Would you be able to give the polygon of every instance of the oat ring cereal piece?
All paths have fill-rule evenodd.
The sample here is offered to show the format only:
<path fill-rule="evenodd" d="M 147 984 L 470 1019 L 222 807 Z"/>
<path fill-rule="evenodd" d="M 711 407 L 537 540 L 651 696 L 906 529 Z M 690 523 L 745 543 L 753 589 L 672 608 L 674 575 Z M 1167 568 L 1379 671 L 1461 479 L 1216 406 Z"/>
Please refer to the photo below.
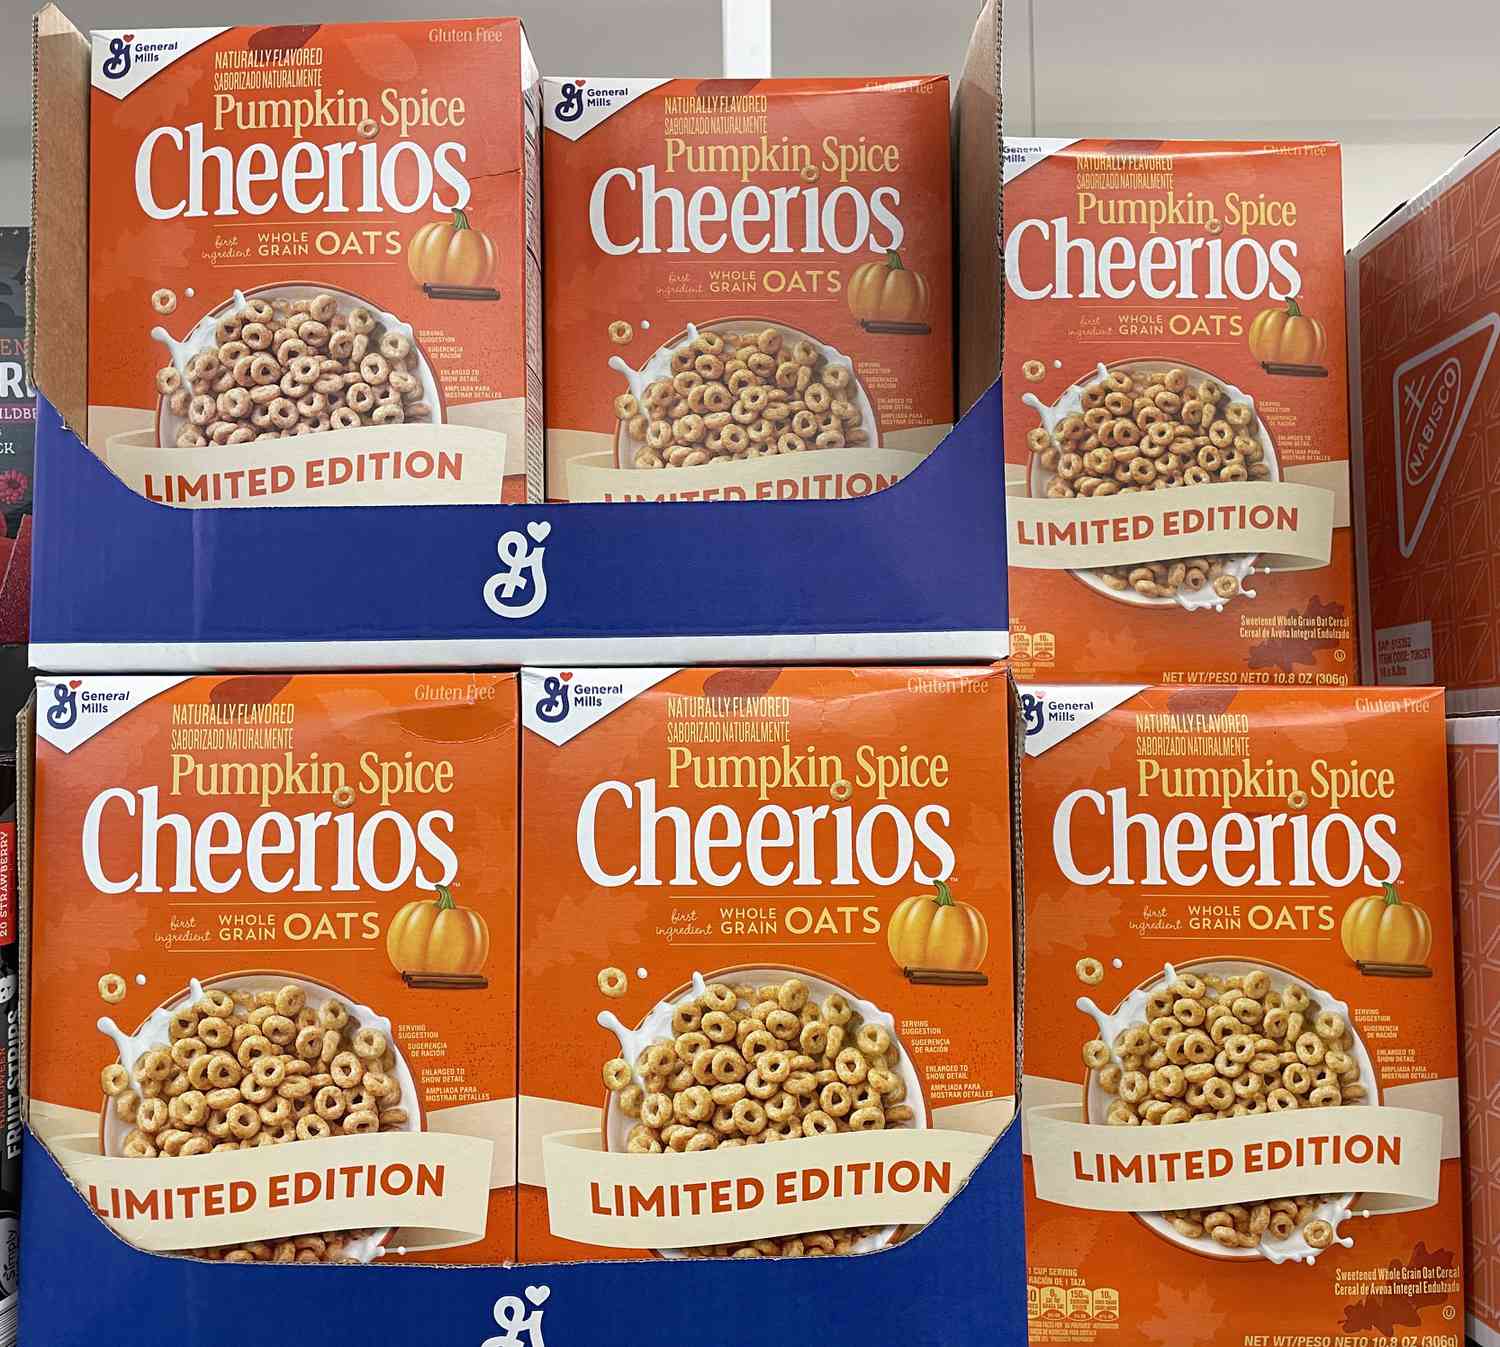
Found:
<path fill-rule="evenodd" d="M 1041 360 L 1031 359 L 1022 363 L 1022 376 L 1029 382 L 1040 382 L 1046 375 L 1046 366 Z"/>
<path fill-rule="evenodd" d="M 178 299 L 175 291 L 169 288 L 159 288 L 152 293 L 150 300 L 153 310 L 159 315 L 169 315 L 176 310 Z"/>
<path fill-rule="evenodd" d="M 634 330 L 631 324 L 624 320 L 616 320 L 608 325 L 608 335 L 611 342 L 616 345 L 627 345 L 634 338 Z"/>
<path fill-rule="evenodd" d="M 123 1000 L 127 991 L 127 983 L 121 975 L 110 972 L 100 976 L 97 983 L 98 994 L 105 1002 L 111 1004 L 116 1004 Z"/>
<path fill-rule="evenodd" d="M 628 979 L 623 970 L 614 966 L 607 966 L 599 971 L 597 978 L 597 985 L 602 994 L 613 999 L 623 998 L 628 989 Z"/>
<path fill-rule="evenodd" d="M 1075 965 L 1075 971 L 1080 981 L 1088 985 L 1097 985 L 1102 981 L 1104 974 L 1104 967 L 1101 961 L 1095 958 L 1087 956 L 1078 960 Z"/>

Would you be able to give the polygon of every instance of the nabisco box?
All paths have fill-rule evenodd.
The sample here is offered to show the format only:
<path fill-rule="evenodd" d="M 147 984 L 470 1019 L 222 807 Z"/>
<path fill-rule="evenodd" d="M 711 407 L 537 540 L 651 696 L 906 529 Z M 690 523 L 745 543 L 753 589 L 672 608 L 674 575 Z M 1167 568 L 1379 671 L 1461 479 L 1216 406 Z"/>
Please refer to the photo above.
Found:
<path fill-rule="evenodd" d="M 234 1263 L 502 1263 L 514 1256 L 516 684 L 511 674 L 450 674 L 343 676 L 88 677 L 40 680 L 35 701 L 34 832 L 29 939 L 28 1123 L 96 1216 L 135 1248 Z"/>
<path fill-rule="evenodd" d="M 1500 226 L 1500 136 L 1498 131 L 1373 231 L 1350 252 L 1347 265 L 1355 476 L 1358 508 L 1362 675 L 1370 683 L 1446 685 L 1450 711 L 1500 711 L 1500 610 L 1494 519 L 1500 500 L 1491 447 L 1500 431 L 1500 384 L 1491 371 L 1500 335 L 1500 273 L 1494 266 L 1496 228 Z"/>
<path fill-rule="evenodd" d="M 1007 140 L 1004 147 L 1004 415 L 1012 656 L 1020 677 L 1321 685 L 1353 683 L 1355 634 L 1349 494 L 1339 147 L 1328 143 L 1226 143 L 1161 140 Z"/>
<path fill-rule="evenodd" d="M 1176 1347 L 1205 1343 L 1456 1341 L 1463 1304 L 1459 1072 L 1441 690 L 1273 689 L 1022 685 L 1027 732 L 1023 813 L 1027 871 L 1024 1120 L 1028 1158 L 1027 1231 L 1031 1342 Z"/>
<path fill-rule="evenodd" d="M 528 451 L 539 461 L 541 433 L 537 71 L 517 18 L 105 31 L 92 33 L 89 193 L 88 443 L 126 483 L 149 499 L 174 507 L 447 503 L 479 504 L 522 498 Z"/>
<path fill-rule="evenodd" d="M 1459 963 L 1459 998 L 1464 1073 L 1466 1239 L 1469 1337 L 1482 1347 L 1500 1347 L 1500 864 L 1500 717 L 1477 716 L 1448 719 L 1448 744 Z"/>
<path fill-rule="evenodd" d="M 944 436 L 954 417 L 948 80 L 944 77 L 790 80 L 548 78 L 544 83 L 545 249 L 551 274 L 547 287 L 547 496 L 560 501 L 659 501 L 819 499 L 865 496 L 905 477 Z"/>
<path fill-rule="evenodd" d="M 999 668 L 872 668 L 523 670 L 523 854 L 519 1260 L 528 1263 L 613 1258 L 793 1257 L 885 1251 L 930 1222 L 943 1229 L 943 1209 L 1013 1116 L 1015 1040 L 1012 901 L 1019 853 L 1013 845 L 1013 689 Z"/>

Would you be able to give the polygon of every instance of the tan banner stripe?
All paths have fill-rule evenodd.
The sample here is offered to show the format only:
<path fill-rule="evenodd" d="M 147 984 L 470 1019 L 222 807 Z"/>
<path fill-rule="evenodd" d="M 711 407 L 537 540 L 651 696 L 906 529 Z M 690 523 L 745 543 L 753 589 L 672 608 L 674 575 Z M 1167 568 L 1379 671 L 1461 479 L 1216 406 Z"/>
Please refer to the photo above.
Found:
<path fill-rule="evenodd" d="M 1098 1211 L 1157 1211 L 1259 1201 L 1308 1193 L 1355 1192 L 1412 1198 L 1414 1209 L 1437 1201 L 1444 1120 L 1436 1114 L 1376 1106 L 1335 1109 L 1301 1109 L 1221 1120 L 1211 1126 L 1125 1127 L 1079 1122 L 1077 1103 L 1027 1109 L 1027 1126 L 1037 1197 L 1050 1202 Z"/>
<path fill-rule="evenodd" d="M 994 1141 L 987 1135 L 946 1131 L 893 1129 L 805 1138 L 789 1144 L 645 1156 L 604 1152 L 598 1131 L 561 1132 L 543 1140 L 543 1157 L 552 1234 L 565 1238 L 612 1248 L 669 1248 L 777 1237 L 837 1227 L 926 1224 L 960 1187 Z"/>
<path fill-rule="evenodd" d="M 242 506 L 437 504 L 487 504 L 498 500 L 506 466 L 506 437 L 496 430 L 462 425 L 401 424 L 326 431 L 317 435 L 194 449 L 156 447 L 154 430 L 127 432 L 107 441 L 107 463 L 126 484 L 149 500 L 182 508 L 220 508 Z"/>
<path fill-rule="evenodd" d="M 1286 483 L 1244 483 L 1227 487 L 1222 484 L 1062 500 L 1016 496 L 1007 497 L 1009 566 L 1022 568 L 1065 569 L 1125 565 L 1190 557 L 1255 553 L 1271 568 L 1325 565 L 1330 558 L 1335 495 L 1319 487 Z"/>
<path fill-rule="evenodd" d="M 414 1227 L 439 1233 L 442 1244 L 471 1242 L 485 1234 L 493 1143 L 485 1139 L 432 1133 L 389 1132 L 300 1142 L 296 1144 L 175 1159 L 123 1159 L 86 1153 L 91 1138 L 78 1138 L 72 1147 L 55 1138 L 53 1153 L 100 1218 L 138 1248 L 169 1251 L 359 1228 Z"/>

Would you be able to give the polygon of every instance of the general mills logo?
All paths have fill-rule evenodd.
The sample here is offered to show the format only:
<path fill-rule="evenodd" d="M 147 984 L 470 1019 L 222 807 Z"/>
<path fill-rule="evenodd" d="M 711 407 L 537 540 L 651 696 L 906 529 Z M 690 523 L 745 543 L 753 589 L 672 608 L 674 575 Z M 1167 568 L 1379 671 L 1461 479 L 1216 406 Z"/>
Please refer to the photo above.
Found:
<path fill-rule="evenodd" d="M 133 34 L 127 34 L 123 36 L 111 39 L 109 45 L 110 56 L 102 63 L 102 72 L 108 79 L 119 79 L 124 77 L 131 69 Z"/>
<path fill-rule="evenodd" d="M 495 1323 L 502 1333 L 486 1338 L 480 1347 L 545 1347 L 542 1324 L 544 1312 L 542 1308 L 551 1295 L 551 1288 L 545 1285 L 527 1285 L 522 1296 L 503 1296 L 493 1304 L 492 1314 Z"/>
<path fill-rule="evenodd" d="M 488 578 L 482 593 L 487 607 L 498 616 L 509 619 L 525 619 L 545 606 L 548 591 L 545 570 L 545 542 L 551 531 L 551 522 L 544 520 L 530 520 L 523 530 L 510 530 L 497 540 L 497 555 L 504 568 Z"/>
<path fill-rule="evenodd" d="M 558 676 L 548 676 L 543 683 L 543 694 L 536 703 L 535 710 L 538 719 L 549 724 L 561 723 L 568 716 L 570 708 L 570 691 L 568 685 L 573 676 L 571 672 L 565 672 Z"/>
<path fill-rule="evenodd" d="M 67 730 L 76 723 L 78 716 L 77 698 L 80 680 L 73 680 L 67 684 L 57 684 L 53 686 L 53 705 L 47 710 L 46 717 L 49 726 L 58 730 Z"/>
<path fill-rule="evenodd" d="M 586 83 L 581 80 L 564 82 L 561 87 L 561 98 L 555 109 L 555 117 L 562 122 L 575 122 L 581 117 L 584 110 L 584 101 L 583 90 Z"/>
<path fill-rule="evenodd" d="M 1024 721 L 1028 735 L 1039 734 L 1045 727 L 1047 718 L 1045 705 L 1043 699 L 1035 694 L 1023 693 L 1021 699 Z"/>

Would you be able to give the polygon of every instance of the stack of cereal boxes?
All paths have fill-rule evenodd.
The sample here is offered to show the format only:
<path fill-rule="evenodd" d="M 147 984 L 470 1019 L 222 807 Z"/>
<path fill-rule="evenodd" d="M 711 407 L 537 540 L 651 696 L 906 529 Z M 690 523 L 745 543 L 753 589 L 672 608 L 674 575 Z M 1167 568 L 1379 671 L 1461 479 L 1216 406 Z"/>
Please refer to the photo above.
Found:
<path fill-rule="evenodd" d="M 1332 144 L 1008 141 L 1004 147 L 1005 421 L 1013 663 L 1023 682 L 1026 996 L 1022 1109 L 1027 1157 L 1028 1317 L 1032 1343 L 1358 1341 L 1406 1335 L 1450 1343 L 1463 1302 L 1459 1096 L 1442 691 L 1357 690 L 1338 148 Z"/>
<path fill-rule="evenodd" d="M 1393 689 L 1433 680 L 1446 685 L 1460 969 L 1467 1181 L 1469 1336 L 1483 1347 L 1500 1345 L 1500 985 L 1500 902 L 1495 863 L 1500 839 L 1500 611 L 1496 605 L 1496 483 L 1488 451 L 1500 412 L 1494 357 L 1500 334 L 1500 288 L 1491 262 L 1500 197 L 1500 136 L 1494 133 L 1361 241 L 1348 260 L 1353 429 L 1361 489 L 1359 570 L 1363 672 L 1366 680 Z"/>
<path fill-rule="evenodd" d="M 1014 1118 L 1017 1089 L 1014 953 L 1016 699 L 999 668 L 523 670 L 502 674 L 42 678 L 38 690 L 32 931 L 30 1125 L 108 1225 L 139 1248 L 231 1262 L 551 1262 L 626 1257 L 793 1256 L 870 1252 L 904 1241 L 938 1216 Z M 175 1166 L 142 1162 L 192 1158 L 192 1186 Z"/>

